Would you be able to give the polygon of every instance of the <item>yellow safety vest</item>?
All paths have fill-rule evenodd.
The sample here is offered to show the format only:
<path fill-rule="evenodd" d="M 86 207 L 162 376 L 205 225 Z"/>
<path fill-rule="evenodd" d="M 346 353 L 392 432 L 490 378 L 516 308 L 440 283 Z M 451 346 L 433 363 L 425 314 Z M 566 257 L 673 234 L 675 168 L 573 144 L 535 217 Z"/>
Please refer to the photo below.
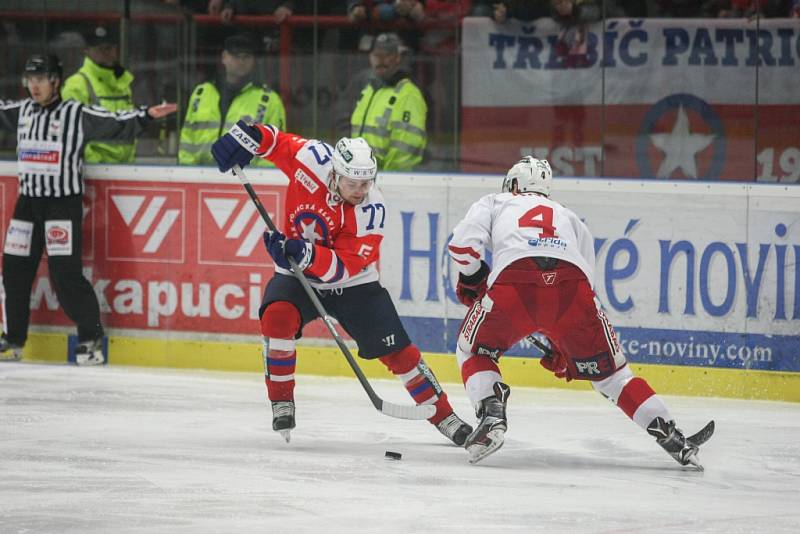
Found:
<path fill-rule="evenodd" d="M 101 107 L 111 112 L 126 111 L 134 109 L 131 86 L 134 76 L 130 71 L 126 70 L 120 77 L 116 77 L 112 69 L 99 66 L 86 56 L 81 68 L 66 80 L 61 92 L 63 100 L 76 100 L 85 104 Z M 118 141 L 108 140 L 86 144 L 84 158 L 87 163 L 128 163 L 133 161 L 136 153 L 136 141 Z"/>
<path fill-rule="evenodd" d="M 212 144 L 239 120 L 271 124 L 285 132 L 286 114 L 280 96 L 266 85 L 246 84 L 232 101 L 223 122 L 220 107 L 220 94 L 214 83 L 206 82 L 197 86 L 191 96 L 180 138 L 180 146 L 178 155 L 179 165 L 209 165 L 215 163 L 210 151 Z M 252 165 L 273 166 L 270 162 L 259 158 L 254 158 Z"/>
<path fill-rule="evenodd" d="M 362 91 L 351 118 L 351 135 L 364 137 L 374 151 L 380 169 L 390 171 L 409 171 L 421 163 L 427 141 L 426 128 L 427 105 L 419 88 L 408 78 L 402 78 L 396 85 L 376 88 L 370 83 Z"/>

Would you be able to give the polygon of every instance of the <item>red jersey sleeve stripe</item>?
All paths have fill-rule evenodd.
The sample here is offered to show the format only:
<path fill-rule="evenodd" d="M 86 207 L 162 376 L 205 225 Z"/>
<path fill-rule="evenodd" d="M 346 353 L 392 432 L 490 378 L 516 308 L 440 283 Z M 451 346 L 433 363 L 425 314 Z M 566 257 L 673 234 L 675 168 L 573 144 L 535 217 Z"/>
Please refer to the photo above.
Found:
<path fill-rule="evenodd" d="M 465 254 L 473 257 L 480 260 L 480 256 L 477 251 L 470 247 L 457 247 L 452 245 L 448 245 L 448 249 L 453 253 L 458 254 Z"/>
<path fill-rule="evenodd" d="M 337 261 L 336 270 L 334 276 L 325 282 L 332 283 L 337 282 L 341 280 L 344 276 L 346 271 L 344 264 L 337 256 Z"/>
<path fill-rule="evenodd" d="M 270 155 L 276 146 L 278 137 L 278 131 L 273 125 L 257 124 L 256 127 L 262 134 L 262 139 L 258 150 L 261 157 L 266 157 Z"/>

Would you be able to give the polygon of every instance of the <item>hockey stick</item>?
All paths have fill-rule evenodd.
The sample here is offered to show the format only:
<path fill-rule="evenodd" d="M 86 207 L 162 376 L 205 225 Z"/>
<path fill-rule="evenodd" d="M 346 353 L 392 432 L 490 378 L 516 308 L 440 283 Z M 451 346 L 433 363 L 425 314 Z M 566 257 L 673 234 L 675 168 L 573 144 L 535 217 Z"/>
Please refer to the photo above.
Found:
<path fill-rule="evenodd" d="M 531 342 L 534 346 L 542 352 L 544 357 L 550 357 L 552 353 L 552 350 L 544 344 L 531 334 L 532 335 L 526 336 L 526 339 Z"/>
<path fill-rule="evenodd" d="M 401 405 L 388 402 L 379 397 L 370 384 L 343 340 L 336 330 L 333 324 L 333 318 L 327 313 L 314 290 L 303 273 L 298 267 L 293 258 L 289 257 L 287 259 L 296 278 L 301 284 L 312 303 L 333 337 L 336 343 L 370 399 L 377 410 L 386 415 L 396 418 L 414 420 L 428 419 L 435 414 L 436 408 L 432 405 Z M 270 231 L 278 231 L 263 205 L 259 199 L 243 170 L 239 165 L 233 165 L 233 173 L 241 182 Z"/>

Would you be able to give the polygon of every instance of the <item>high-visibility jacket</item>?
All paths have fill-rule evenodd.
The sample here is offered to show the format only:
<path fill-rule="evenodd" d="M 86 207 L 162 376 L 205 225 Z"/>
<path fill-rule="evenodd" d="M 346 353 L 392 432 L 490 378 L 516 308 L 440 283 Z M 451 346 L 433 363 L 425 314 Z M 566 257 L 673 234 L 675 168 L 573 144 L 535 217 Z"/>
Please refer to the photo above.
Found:
<path fill-rule="evenodd" d="M 210 151 L 212 144 L 240 120 L 250 122 L 271 124 L 285 131 L 286 121 L 286 113 L 280 96 L 267 85 L 257 85 L 253 83 L 247 83 L 232 100 L 223 121 L 220 106 L 220 92 L 213 82 L 206 82 L 197 86 L 192 93 L 181 134 L 178 158 L 180 165 L 210 165 L 215 163 Z M 251 165 L 266 166 L 273 166 L 270 162 L 255 157 Z"/>
<path fill-rule="evenodd" d="M 426 128 L 427 104 L 420 90 L 409 78 L 401 74 L 394 84 L 384 84 L 372 79 L 362 91 L 351 117 L 351 135 L 355 137 L 362 136 L 373 149 L 380 169 L 391 171 L 410 170 L 421 163 L 427 141 Z"/>
<path fill-rule="evenodd" d="M 110 112 L 128 111 L 134 109 L 131 86 L 134 76 L 130 71 L 124 70 L 118 78 L 114 73 L 114 69 L 100 66 L 85 56 L 82 67 L 65 81 L 61 93 L 64 100 L 76 100 L 85 104 L 101 107 Z M 134 160 L 136 149 L 136 141 L 114 140 L 103 140 L 87 144 L 85 149 L 84 158 L 87 163 L 128 163 Z"/>

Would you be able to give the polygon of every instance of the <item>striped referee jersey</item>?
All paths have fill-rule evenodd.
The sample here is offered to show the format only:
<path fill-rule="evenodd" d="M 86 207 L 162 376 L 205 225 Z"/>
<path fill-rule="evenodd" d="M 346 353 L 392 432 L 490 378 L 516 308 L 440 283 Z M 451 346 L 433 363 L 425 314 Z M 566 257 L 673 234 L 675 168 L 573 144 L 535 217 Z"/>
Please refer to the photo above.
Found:
<path fill-rule="evenodd" d="M 82 176 L 85 144 L 90 141 L 107 140 L 133 141 L 143 131 L 149 120 L 146 107 L 120 112 L 109 112 L 99 107 L 88 106 L 73 100 L 64 101 L 60 99 L 44 107 L 29 98 L 19 101 L 0 101 L 0 128 L 11 131 L 17 130 L 17 152 L 20 195 L 35 197 L 60 197 L 82 194 L 85 189 Z"/>

